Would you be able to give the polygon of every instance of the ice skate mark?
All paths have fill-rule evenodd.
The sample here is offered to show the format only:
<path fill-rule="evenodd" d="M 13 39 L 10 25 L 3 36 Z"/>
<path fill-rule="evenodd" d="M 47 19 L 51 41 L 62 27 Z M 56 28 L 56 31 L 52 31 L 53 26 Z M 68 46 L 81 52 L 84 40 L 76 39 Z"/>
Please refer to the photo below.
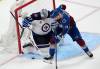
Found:
<path fill-rule="evenodd" d="M 9 59 L 2 63 L 0 63 L 0 67 L 1 67 L 6 64 L 10 62 L 19 56 L 20 55 L 17 55 Z"/>
<path fill-rule="evenodd" d="M 100 33 L 90 32 L 82 32 L 80 33 L 92 34 L 98 36 L 100 36 Z"/>
<path fill-rule="evenodd" d="M 81 20 L 85 19 L 95 13 L 99 11 L 100 9 L 100 7 L 91 5 L 81 3 L 73 1 L 65 0 L 64 1 L 75 4 L 80 5 L 86 7 L 92 8 L 96 10 L 94 10 L 80 18 L 81 19 L 76 20 L 76 22 L 83 21 Z"/>
<path fill-rule="evenodd" d="M 64 0 L 64 1 L 75 4 L 87 7 L 94 8 L 100 8 L 100 7 L 92 5 L 90 5 L 86 4 L 73 1 Z"/>
<path fill-rule="evenodd" d="M 99 11 L 100 9 L 96 9 L 87 14 L 77 20 L 76 21 L 76 22 L 80 22 L 81 21 L 84 19 L 85 19 L 90 16 Z"/>

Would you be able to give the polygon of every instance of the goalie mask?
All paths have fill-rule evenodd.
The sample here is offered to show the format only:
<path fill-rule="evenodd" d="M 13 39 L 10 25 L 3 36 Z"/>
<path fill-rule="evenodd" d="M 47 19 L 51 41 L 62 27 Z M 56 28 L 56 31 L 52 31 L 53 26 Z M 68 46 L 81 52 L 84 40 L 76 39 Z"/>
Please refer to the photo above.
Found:
<path fill-rule="evenodd" d="M 47 18 L 49 14 L 49 11 L 45 9 L 42 9 L 40 12 L 41 18 Z"/>

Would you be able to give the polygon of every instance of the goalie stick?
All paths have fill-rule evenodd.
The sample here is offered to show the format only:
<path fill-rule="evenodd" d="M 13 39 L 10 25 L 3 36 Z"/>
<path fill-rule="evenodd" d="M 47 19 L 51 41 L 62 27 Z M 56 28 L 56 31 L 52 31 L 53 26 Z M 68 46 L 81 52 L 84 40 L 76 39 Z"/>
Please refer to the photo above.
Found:
<path fill-rule="evenodd" d="M 22 37 L 24 32 L 24 28 L 18 23 L 22 30 L 21 33 L 21 39 Z M 12 12 L 10 10 L 10 13 L 13 17 L 16 21 L 16 18 Z"/>

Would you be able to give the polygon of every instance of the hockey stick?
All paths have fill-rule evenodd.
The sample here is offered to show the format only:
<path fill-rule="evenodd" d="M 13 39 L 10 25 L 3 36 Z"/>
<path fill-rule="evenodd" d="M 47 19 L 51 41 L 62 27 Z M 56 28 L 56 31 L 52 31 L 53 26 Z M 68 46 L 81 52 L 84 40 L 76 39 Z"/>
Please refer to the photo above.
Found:
<path fill-rule="evenodd" d="M 39 53 L 37 54 L 43 57 L 41 54 L 41 52 L 39 48 L 37 46 L 33 38 L 33 41 L 30 36 L 29 38 L 30 42 L 31 42 L 33 47 L 35 47 L 35 48 Z"/>
<path fill-rule="evenodd" d="M 22 37 L 24 32 L 24 28 L 19 24 L 21 23 L 18 23 L 22 30 L 21 33 L 21 39 Z M 16 18 L 12 12 L 10 10 L 10 13 L 13 17 L 16 21 Z"/>
<path fill-rule="evenodd" d="M 58 69 L 57 58 L 57 41 L 55 39 L 56 45 L 55 53 L 56 51 L 55 56 L 55 57 L 56 69 Z M 56 30 L 55 32 L 55 36 L 57 39 L 56 35 L 57 36 Z"/>
<path fill-rule="evenodd" d="M 43 48 L 49 47 L 50 44 L 40 44 L 36 46 L 38 46 L 38 48 Z M 30 44 L 31 43 L 27 44 L 24 46 L 22 47 L 24 48 L 29 47 Z M 42 47 L 42 46 L 43 46 L 44 47 Z"/>
<path fill-rule="evenodd" d="M 56 52 L 55 50 L 56 54 L 55 62 L 56 66 L 56 69 L 58 69 L 57 58 L 57 41 L 55 39 L 56 43 Z M 56 7 L 55 0 L 53 0 L 53 9 L 57 8 Z M 57 34 L 55 30 L 53 29 L 51 30 L 53 30 L 55 34 L 55 38 L 57 38 Z"/>
<path fill-rule="evenodd" d="M 52 28 L 52 30 L 54 33 L 56 39 L 55 40 L 56 47 L 55 48 L 55 63 L 56 69 L 58 69 L 57 58 L 57 43 L 56 38 L 57 40 L 57 33 L 55 28 Z"/>

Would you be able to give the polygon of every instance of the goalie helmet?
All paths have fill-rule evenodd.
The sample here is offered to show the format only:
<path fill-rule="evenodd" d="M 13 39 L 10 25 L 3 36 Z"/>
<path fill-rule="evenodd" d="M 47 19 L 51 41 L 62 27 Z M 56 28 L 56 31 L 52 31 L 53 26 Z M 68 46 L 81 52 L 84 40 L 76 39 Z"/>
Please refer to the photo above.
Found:
<path fill-rule="evenodd" d="M 47 18 L 49 14 L 49 11 L 46 9 L 42 9 L 40 12 L 41 17 L 43 18 Z"/>

